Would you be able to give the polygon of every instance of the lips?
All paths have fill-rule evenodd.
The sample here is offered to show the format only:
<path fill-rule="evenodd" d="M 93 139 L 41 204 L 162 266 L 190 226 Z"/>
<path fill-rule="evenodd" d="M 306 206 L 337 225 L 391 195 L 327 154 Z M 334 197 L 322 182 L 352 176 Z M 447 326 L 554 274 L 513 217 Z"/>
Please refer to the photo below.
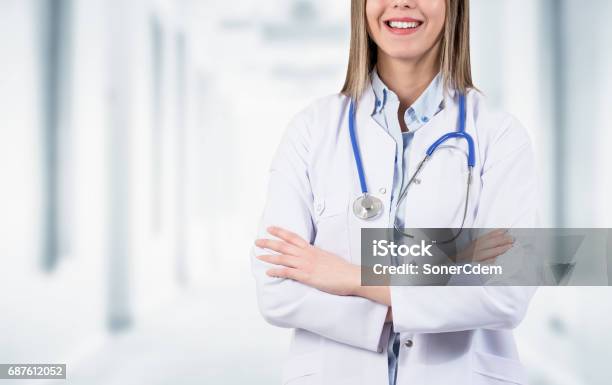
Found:
<path fill-rule="evenodd" d="M 408 34 L 416 32 L 423 22 L 419 20 L 411 18 L 394 18 L 384 21 L 385 26 L 393 33 L 398 34 Z"/>

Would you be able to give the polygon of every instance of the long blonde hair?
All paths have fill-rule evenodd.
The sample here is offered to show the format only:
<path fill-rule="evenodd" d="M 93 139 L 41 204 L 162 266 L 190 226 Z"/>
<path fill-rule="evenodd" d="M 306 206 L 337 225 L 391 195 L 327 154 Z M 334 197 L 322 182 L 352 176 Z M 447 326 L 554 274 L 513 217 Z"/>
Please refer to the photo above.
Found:
<path fill-rule="evenodd" d="M 446 89 L 454 89 L 463 93 L 474 87 L 471 74 L 470 45 L 469 0 L 446 0 L 446 16 L 440 51 L 440 67 Z M 351 0 L 351 35 L 349 60 L 345 83 L 342 89 L 341 93 L 358 100 L 365 90 L 370 80 L 370 74 L 377 62 L 377 45 L 370 37 L 368 33 L 366 11 L 366 0 Z"/>

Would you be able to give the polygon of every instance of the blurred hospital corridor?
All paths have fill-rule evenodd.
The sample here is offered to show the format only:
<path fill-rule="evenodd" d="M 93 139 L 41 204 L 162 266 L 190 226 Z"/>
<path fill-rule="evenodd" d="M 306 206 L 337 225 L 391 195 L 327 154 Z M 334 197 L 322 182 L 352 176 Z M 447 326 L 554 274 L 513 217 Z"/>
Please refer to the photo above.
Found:
<path fill-rule="evenodd" d="M 265 198 L 269 165 L 286 126 L 294 115 L 317 98 L 340 91 L 348 58 L 350 1 L 298 0 L 235 1 L 187 0 L 0 0 L 0 284 L 0 363 L 67 363 L 67 380 L 0 380 L 0 384 L 142 385 L 249 384 L 278 384 L 291 331 L 267 325 L 259 313 L 249 258 Z M 511 110 L 528 130 L 537 149 L 544 226 L 573 227 L 612 227 L 612 162 L 609 108 L 612 103 L 612 50 L 593 52 L 592 47 L 612 47 L 612 2 L 605 0 L 472 0 L 472 50 L 475 82 L 495 106 Z M 532 385 L 609 385 L 612 336 L 609 330 L 612 307 L 609 288 L 540 288 L 516 334 Z M 563 27 L 570 23 L 583 26 L 570 32 Z"/>
<path fill-rule="evenodd" d="M 244 303 L 242 290 L 231 289 L 226 291 L 222 298 L 201 292 L 188 292 L 145 317 L 136 327 L 125 332 L 92 342 L 68 367 L 69 384 L 96 385 L 149 384 L 156 385 L 179 383 L 185 385 L 208 384 L 231 384 L 252 383 L 253 378 L 266 379 L 263 383 L 279 382 L 276 363 L 282 362 L 283 353 L 287 348 L 288 331 L 268 327 L 260 318 L 254 303 L 236 308 L 225 306 L 223 302 Z M 43 382 L 50 384 L 62 384 L 63 380 Z M 261 349 L 261 340 L 266 340 L 266 350 Z M 243 327 L 248 322 L 253 326 Z M 17 384 L 25 382 L 21 379 Z"/>

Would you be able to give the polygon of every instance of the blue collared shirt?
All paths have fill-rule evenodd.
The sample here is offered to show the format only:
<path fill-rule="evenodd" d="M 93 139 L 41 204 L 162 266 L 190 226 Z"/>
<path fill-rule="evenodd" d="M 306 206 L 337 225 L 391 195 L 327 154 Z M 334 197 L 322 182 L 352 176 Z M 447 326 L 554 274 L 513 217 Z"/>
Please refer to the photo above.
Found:
<path fill-rule="evenodd" d="M 376 99 L 372 118 L 395 139 L 396 145 L 395 167 L 391 203 L 393 219 L 397 216 L 397 222 L 399 226 L 403 226 L 403 209 L 394 207 L 403 185 L 408 179 L 408 158 L 409 146 L 414 137 L 414 133 L 418 130 L 425 127 L 444 107 L 444 89 L 442 76 L 438 74 L 417 100 L 405 111 L 404 119 L 409 132 L 402 132 L 398 117 L 400 102 L 396 94 L 387 87 L 374 69 L 372 73 L 371 80 Z M 397 374 L 399 347 L 399 334 L 392 332 L 389 339 L 388 348 L 389 381 L 390 385 L 395 385 Z"/>
<path fill-rule="evenodd" d="M 393 137 L 396 143 L 396 150 L 393 189 L 391 198 L 392 216 L 397 216 L 398 225 L 403 225 L 403 217 L 401 208 L 396 208 L 396 201 L 404 182 L 408 177 L 407 173 L 408 169 L 408 149 L 416 131 L 426 126 L 444 107 L 444 86 L 441 74 L 437 75 L 421 95 L 406 111 L 403 118 L 409 131 L 402 133 L 398 117 L 398 112 L 400 105 L 400 101 L 397 95 L 387 87 L 379 76 L 376 69 L 373 69 L 371 78 L 372 85 L 376 100 L 372 116 L 375 121 Z"/>

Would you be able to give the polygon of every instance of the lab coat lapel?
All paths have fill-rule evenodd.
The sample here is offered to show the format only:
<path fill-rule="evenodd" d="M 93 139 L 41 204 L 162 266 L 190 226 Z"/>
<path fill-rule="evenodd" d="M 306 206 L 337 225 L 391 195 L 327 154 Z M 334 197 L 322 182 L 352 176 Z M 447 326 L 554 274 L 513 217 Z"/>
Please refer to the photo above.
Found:
<path fill-rule="evenodd" d="M 356 133 L 363 164 L 367 186 L 370 194 L 380 199 L 383 203 L 383 213 L 375 219 L 366 221 L 359 219 L 354 215 L 352 206 L 355 200 L 362 195 L 357 170 L 353 165 L 353 182 L 349 213 L 349 237 L 351 261 L 357 264 L 361 264 L 361 228 L 386 228 L 390 226 L 390 201 L 393 183 L 396 147 L 396 142 L 387 132 L 375 122 L 371 115 L 375 101 L 375 95 L 370 85 L 360 100 L 357 110 Z M 354 157 L 350 159 L 354 164 Z"/>

